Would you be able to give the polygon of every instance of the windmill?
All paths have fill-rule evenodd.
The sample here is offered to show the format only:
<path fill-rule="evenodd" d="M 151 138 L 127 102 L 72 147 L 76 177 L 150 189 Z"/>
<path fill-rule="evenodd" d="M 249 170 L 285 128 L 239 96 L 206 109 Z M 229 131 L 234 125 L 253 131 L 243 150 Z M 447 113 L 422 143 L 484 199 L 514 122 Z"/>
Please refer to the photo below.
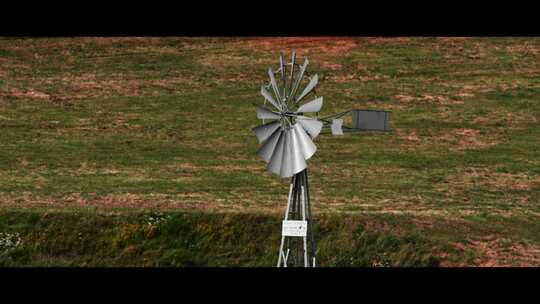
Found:
<path fill-rule="evenodd" d="M 263 120 L 263 124 L 253 129 L 261 146 L 257 153 L 267 162 L 267 169 L 283 178 L 291 178 L 286 211 L 282 225 L 282 236 L 277 266 L 294 266 L 315 267 L 316 263 L 315 255 L 316 249 L 312 226 L 312 219 L 307 168 L 306 161 L 314 155 L 317 149 L 313 141 L 319 134 L 325 124 L 329 124 L 328 117 L 322 121 L 317 118 L 317 113 L 321 110 L 323 103 L 323 97 L 316 94 L 315 88 L 318 82 L 318 75 L 311 76 L 307 70 L 309 62 L 307 57 L 302 65 L 296 63 L 296 55 L 293 51 L 290 62 L 285 63 L 283 55 L 280 55 L 280 61 L 278 70 L 268 69 L 269 84 L 261 87 L 260 93 L 264 98 L 264 105 L 255 105 L 258 118 Z M 332 134 L 337 135 L 343 134 L 341 118 L 330 121 Z"/>
<path fill-rule="evenodd" d="M 316 94 L 315 88 L 318 83 L 318 75 L 311 76 L 306 69 L 309 63 L 307 57 L 302 65 L 296 63 L 296 54 L 293 50 L 290 62 L 286 63 L 281 53 L 278 70 L 267 69 L 270 82 L 259 91 L 264 98 L 263 106 L 255 104 L 257 115 L 263 124 L 253 129 L 261 146 L 257 152 L 267 163 L 267 169 L 283 178 L 291 178 L 285 215 L 282 224 L 282 235 L 277 266 L 293 266 L 316 267 L 316 249 L 312 226 L 312 218 L 308 177 L 306 161 L 314 155 L 317 149 L 313 141 L 321 132 L 325 125 L 330 126 L 331 135 L 342 135 L 346 132 L 371 131 L 391 132 L 390 121 L 390 111 L 353 109 L 325 117 L 317 117 L 323 105 L 323 97 Z M 348 114 L 352 114 L 352 126 L 345 126 L 342 117 Z"/>

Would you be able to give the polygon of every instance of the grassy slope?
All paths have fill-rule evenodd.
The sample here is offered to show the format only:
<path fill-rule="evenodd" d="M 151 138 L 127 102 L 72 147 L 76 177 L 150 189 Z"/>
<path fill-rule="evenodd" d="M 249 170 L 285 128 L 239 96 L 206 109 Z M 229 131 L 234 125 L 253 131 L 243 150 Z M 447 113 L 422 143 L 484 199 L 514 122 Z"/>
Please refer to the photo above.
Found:
<path fill-rule="evenodd" d="M 433 256 L 444 265 L 538 265 L 540 261 L 540 229 L 537 223 L 540 209 L 540 130 L 539 39 L 528 38 L 406 39 L 274 39 L 134 39 L 64 39 L 0 39 L 0 223 L 4 232 L 20 231 L 27 247 L 43 253 L 32 241 L 37 230 L 24 220 L 47 214 L 80 220 L 65 223 L 79 224 L 82 230 L 92 228 L 84 219 L 102 223 L 105 231 L 119 229 L 106 215 L 109 209 L 127 224 L 139 215 L 139 208 L 158 208 L 168 214 L 170 209 L 183 208 L 194 222 L 212 214 L 194 216 L 191 210 L 227 213 L 249 213 L 264 219 L 262 226 L 275 224 L 283 207 L 287 182 L 268 173 L 255 153 L 258 144 L 250 129 L 258 123 L 251 103 L 259 101 L 258 87 L 266 81 L 264 70 L 276 62 L 277 50 L 297 49 L 301 58 L 308 54 L 312 70 L 322 76 L 318 92 L 326 98 L 322 114 L 335 113 L 355 107 L 392 110 L 394 133 L 349 135 L 337 138 L 322 136 L 317 139 L 318 152 L 309 165 L 316 218 L 325 219 L 359 221 L 374 235 L 422 235 L 422 244 L 430 244 Z M 220 245 L 208 252 L 207 264 L 265 265 L 274 258 L 270 238 L 264 240 L 267 251 L 239 261 L 224 258 L 215 262 L 210 256 L 237 250 Z M 106 264 L 150 264 L 160 260 L 167 250 L 184 247 L 165 242 L 163 253 L 150 245 L 140 252 L 156 250 L 151 260 L 115 259 L 117 251 L 107 253 Z M 74 252 L 67 258 L 45 262 L 36 257 L 28 260 L 28 264 L 85 264 Z M 323 245 L 320 252 L 322 264 L 337 265 Z M 350 244 L 353 232 L 334 238 Z M 319 235 L 326 241 L 335 231 L 330 229 Z M 397 251 L 374 247 L 373 253 Z M 4 223 L 10 218 L 18 218 L 17 225 Z M 400 248 L 414 242 L 398 242 Z"/>
<path fill-rule="evenodd" d="M 9 239 L 14 243 L 21 241 L 18 246 L 3 244 L 0 253 L 0 266 L 269 266 L 275 263 L 280 238 L 278 217 L 261 214 L 245 214 L 231 213 L 225 214 L 169 211 L 165 212 L 134 211 L 127 213 L 79 210 L 47 212 L 11 210 L 0 213 L 0 228 L 10 233 L 0 235 L 1 240 Z M 511 224 L 511 230 L 504 233 L 505 251 L 513 246 L 512 233 L 517 233 L 523 237 L 538 238 L 537 234 L 532 236 L 526 225 L 533 225 L 538 230 L 538 221 L 512 220 L 491 217 L 481 223 L 470 222 L 456 227 L 448 226 L 451 221 L 447 220 L 419 227 L 410 217 L 380 214 L 372 215 L 354 215 L 320 214 L 314 228 L 318 238 L 318 264 L 324 266 L 414 266 L 471 265 L 492 257 L 476 250 L 464 249 L 467 243 L 463 236 L 472 231 L 490 233 L 503 231 Z M 532 256 L 505 258 L 508 265 L 525 261 Z M 448 240 L 454 242 L 460 246 L 449 246 Z"/>

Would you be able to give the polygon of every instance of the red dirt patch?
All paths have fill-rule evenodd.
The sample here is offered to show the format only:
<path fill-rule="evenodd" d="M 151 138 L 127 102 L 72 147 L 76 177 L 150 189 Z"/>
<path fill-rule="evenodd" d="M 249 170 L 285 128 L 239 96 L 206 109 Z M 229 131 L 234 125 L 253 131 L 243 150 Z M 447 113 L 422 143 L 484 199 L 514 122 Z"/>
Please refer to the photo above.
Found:
<path fill-rule="evenodd" d="M 336 83 L 344 83 L 349 82 L 355 79 L 356 77 L 356 76 L 352 74 L 347 74 L 349 75 L 334 75 L 330 77 L 330 80 Z"/>
<path fill-rule="evenodd" d="M 8 92 L 0 92 L 0 97 L 24 98 L 27 99 L 50 100 L 50 95 L 34 90 L 31 89 L 27 90 L 20 90 L 16 88 L 12 89 Z"/>
<path fill-rule="evenodd" d="M 511 242 L 514 244 L 505 246 L 504 243 L 510 241 L 506 239 L 485 239 L 483 240 L 469 240 L 467 245 L 458 243 L 454 244 L 455 248 L 461 251 L 472 251 L 480 254 L 481 256 L 474 259 L 473 263 L 477 266 L 482 267 L 506 267 L 510 266 L 527 267 L 540 265 L 540 249 L 533 246 L 518 244 Z"/>
<path fill-rule="evenodd" d="M 285 51 L 300 50 L 305 49 L 305 53 L 316 52 L 321 52 L 331 56 L 342 56 L 346 55 L 354 48 L 358 45 L 357 39 L 349 37 L 273 37 L 271 38 L 256 38 L 248 42 L 248 45 L 256 49 L 261 49 L 266 51 L 279 49 Z"/>
<path fill-rule="evenodd" d="M 336 71 L 342 69 L 342 65 L 340 64 L 330 62 L 326 61 L 323 61 L 320 63 L 321 67 Z"/>

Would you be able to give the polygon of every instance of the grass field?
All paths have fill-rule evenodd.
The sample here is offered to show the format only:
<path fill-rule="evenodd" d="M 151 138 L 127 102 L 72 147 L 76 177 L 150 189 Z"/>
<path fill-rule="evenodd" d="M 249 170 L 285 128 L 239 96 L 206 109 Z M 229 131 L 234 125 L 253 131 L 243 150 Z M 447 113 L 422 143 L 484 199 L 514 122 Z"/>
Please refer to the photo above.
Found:
<path fill-rule="evenodd" d="M 311 38 L 80 38 L 0 39 L 0 265 L 223 265 L 272 266 L 277 255 L 279 221 L 286 202 L 288 181 L 266 171 L 264 162 L 255 154 L 259 144 L 250 129 L 259 124 L 252 102 L 261 102 L 259 87 L 267 82 L 266 69 L 277 64 L 280 51 L 296 50 L 300 59 L 310 57 L 310 71 L 321 76 L 317 92 L 325 98 L 322 115 L 337 113 L 351 108 L 391 110 L 393 132 L 350 134 L 339 137 L 322 135 L 316 139 L 317 153 L 309 162 L 312 203 L 320 241 L 320 266 L 438 265 L 443 266 L 540 266 L 540 38 Z M 170 221 L 147 224 L 156 212 Z"/>

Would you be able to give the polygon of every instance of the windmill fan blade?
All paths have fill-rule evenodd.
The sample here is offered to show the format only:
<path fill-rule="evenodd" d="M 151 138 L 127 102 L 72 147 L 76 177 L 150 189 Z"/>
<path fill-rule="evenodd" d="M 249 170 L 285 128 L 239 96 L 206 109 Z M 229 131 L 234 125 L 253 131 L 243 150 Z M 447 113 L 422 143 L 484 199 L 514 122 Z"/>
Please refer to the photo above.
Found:
<path fill-rule="evenodd" d="M 284 153 L 284 144 L 286 131 L 280 131 L 280 135 L 278 139 L 267 166 L 267 169 L 272 172 L 279 175 L 281 170 L 283 157 Z"/>
<path fill-rule="evenodd" d="M 261 94 L 265 99 L 266 100 L 272 104 L 277 110 L 281 110 L 281 107 L 278 106 L 278 104 L 270 94 L 264 87 L 261 87 Z"/>
<path fill-rule="evenodd" d="M 299 173 L 307 167 L 306 160 L 303 150 L 302 144 L 298 135 L 294 128 L 289 130 L 291 135 L 291 142 L 290 144 L 292 156 L 291 171 L 292 169 L 291 175 Z"/>
<path fill-rule="evenodd" d="M 268 73 L 269 76 L 271 81 L 271 85 L 275 94 L 276 98 L 279 100 L 281 100 L 280 94 L 278 88 L 275 78 L 274 74 L 271 68 L 269 68 Z"/>
<path fill-rule="evenodd" d="M 287 88 L 286 79 L 286 66 L 284 62 L 284 58 L 282 53 L 280 53 L 280 64 L 281 80 L 282 85 L 283 83 L 282 91 L 282 95 L 280 96 L 286 96 L 287 92 L 286 93 Z"/>
<path fill-rule="evenodd" d="M 314 99 L 314 100 L 300 106 L 296 112 L 297 113 L 310 113 L 319 112 L 322 107 L 323 101 L 323 97 L 321 97 Z"/>
<path fill-rule="evenodd" d="M 294 84 L 294 74 L 295 66 L 296 52 L 294 51 L 292 52 L 291 61 L 290 79 L 290 89 L 292 92 Z M 287 85 L 286 83 L 285 86 Z"/>
<path fill-rule="evenodd" d="M 314 75 L 314 76 L 310 81 L 302 93 L 296 100 L 297 103 L 314 89 L 318 82 L 318 75 Z"/>
<path fill-rule="evenodd" d="M 267 163 L 270 162 L 272 156 L 276 149 L 278 142 L 282 136 L 283 132 L 283 130 L 279 129 L 272 133 L 271 135 L 264 143 L 259 149 L 257 152 Z"/>
<path fill-rule="evenodd" d="M 343 135 L 342 127 L 343 121 L 342 119 L 333 119 L 331 127 L 331 131 L 333 135 Z"/>
<path fill-rule="evenodd" d="M 284 54 L 280 53 L 280 70 L 282 79 L 285 79 L 285 67 L 284 62 L 283 55 Z"/>
<path fill-rule="evenodd" d="M 290 129 L 286 131 L 285 130 L 285 134 L 282 161 L 280 171 L 279 173 L 281 177 L 287 177 L 292 176 L 292 171 L 293 154 L 291 142 L 291 134 Z"/>
<path fill-rule="evenodd" d="M 292 52 L 291 61 L 291 79 L 292 81 L 292 77 L 294 72 L 295 61 L 296 57 L 296 52 L 294 51 Z"/>
<path fill-rule="evenodd" d="M 294 131 L 298 140 L 299 145 L 303 154 L 304 159 L 307 160 L 311 158 L 313 156 L 317 149 L 315 145 L 309 136 L 303 128 L 300 123 L 296 123 L 294 126 Z"/>
<path fill-rule="evenodd" d="M 259 141 L 259 143 L 262 143 L 276 131 L 280 126 L 281 125 L 279 121 L 274 121 L 263 125 L 261 125 L 253 129 Z"/>
<path fill-rule="evenodd" d="M 295 95 L 299 85 L 307 68 L 307 66 L 309 63 L 308 59 L 306 58 L 302 67 L 301 68 L 300 73 L 294 84 L 294 86 L 289 96 L 290 99 L 293 99 L 294 95 Z"/>
<path fill-rule="evenodd" d="M 283 155 L 283 159 L 281 165 L 280 176 L 284 178 L 289 177 L 305 169 L 307 165 L 303 156 L 303 154 L 299 145 L 298 139 L 295 135 L 293 129 L 288 129 L 290 130 L 285 131 L 285 137 Z"/>
<path fill-rule="evenodd" d="M 297 120 L 307 132 L 311 137 L 313 139 L 317 137 L 322 129 L 323 125 L 323 123 L 317 120 L 305 117 L 306 116 L 299 116 L 298 115 Z"/>
<path fill-rule="evenodd" d="M 260 119 L 280 119 L 281 116 L 278 114 L 268 109 L 258 105 L 256 105 L 256 107 L 257 117 Z"/>

